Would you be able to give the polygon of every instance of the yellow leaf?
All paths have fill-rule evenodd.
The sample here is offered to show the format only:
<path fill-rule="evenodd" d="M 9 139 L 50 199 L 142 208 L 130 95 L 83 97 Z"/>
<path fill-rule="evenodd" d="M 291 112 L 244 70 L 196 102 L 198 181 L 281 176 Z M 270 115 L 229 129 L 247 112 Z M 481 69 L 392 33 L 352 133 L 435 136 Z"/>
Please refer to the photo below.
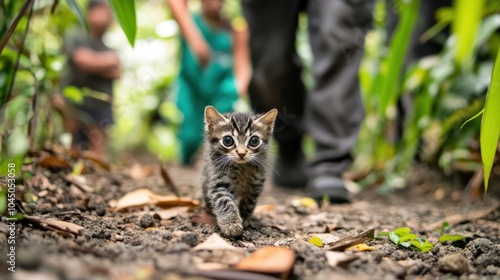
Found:
<path fill-rule="evenodd" d="M 322 247 L 324 246 L 322 241 L 321 238 L 317 237 L 318 236 L 314 236 L 310 238 L 309 243 L 314 245 L 318 247 Z"/>
<path fill-rule="evenodd" d="M 301 197 L 303 198 L 295 199 L 292 201 L 292 205 L 296 207 L 302 206 L 308 208 L 317 207 L 317 203 L 316 202 L 313 198 L 307 197 Z"/>
<path fill-rule="evenodd" d="M 346 251 L 358 251 L 362 252 L 367 251 L 371 251 L 375 250 L 375 248 L 367 245 L 366 243 L 362 243 L 350 247 L 345 250 Z"/>

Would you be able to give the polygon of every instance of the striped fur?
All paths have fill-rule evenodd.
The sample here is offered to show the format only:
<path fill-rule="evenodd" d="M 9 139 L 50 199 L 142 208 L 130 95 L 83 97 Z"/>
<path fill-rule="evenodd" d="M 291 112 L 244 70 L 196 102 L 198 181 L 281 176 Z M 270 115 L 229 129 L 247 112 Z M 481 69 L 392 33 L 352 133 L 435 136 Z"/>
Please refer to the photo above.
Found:
<path fill-rule="evenodd" d="M 233 113 L 222 115 L 212 106 L 208 106 L 205 110 L 205 153 L 204 157 L 205 163 L 202 175 L 203 192 L 207 210 L 215 215 L 219 227 L 222 233 L 227 236 L 237 236 L 243 234 L 243 219 L 251 216 L 263 187 L 269 164 L 267 157 L 267 153 L 277 111 L 274 109 L 263 115 L 247 113 Z"/>

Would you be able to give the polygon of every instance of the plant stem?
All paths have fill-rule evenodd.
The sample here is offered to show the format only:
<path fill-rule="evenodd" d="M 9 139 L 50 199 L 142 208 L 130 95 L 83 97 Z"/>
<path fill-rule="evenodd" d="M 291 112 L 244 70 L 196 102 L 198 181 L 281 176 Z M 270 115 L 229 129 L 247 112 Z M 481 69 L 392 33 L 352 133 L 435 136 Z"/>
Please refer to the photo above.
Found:
<path fill-rule="evenodd" d="M 26 0 L 17 16 L 16 17 L 7 31 L 5 35 L 0 42 L 0 54 L 1 54 L 8 41 L 12 35 L 20 20 L 24 15 L 30 7 L 31 7 L 35 0 Z"/>

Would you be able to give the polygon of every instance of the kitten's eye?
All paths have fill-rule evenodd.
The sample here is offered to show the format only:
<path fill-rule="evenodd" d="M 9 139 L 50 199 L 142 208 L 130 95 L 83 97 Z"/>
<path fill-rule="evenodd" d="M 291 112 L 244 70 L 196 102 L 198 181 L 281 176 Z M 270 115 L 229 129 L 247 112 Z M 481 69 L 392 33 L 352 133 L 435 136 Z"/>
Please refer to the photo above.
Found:
<path fill-rule="evenodd" d="M 231 147 L 234 143 L 234 141 L 232 137 L 228 136 L 224 136 L 222 139 L 222 144 L 227 147 Z"/>
<path fill-rule="evenodd" d="M 249 146 L 253 147 L 257 147 L 260 143 L 260 138 L 257 136 L 252 136 L 249 141 Z"/>

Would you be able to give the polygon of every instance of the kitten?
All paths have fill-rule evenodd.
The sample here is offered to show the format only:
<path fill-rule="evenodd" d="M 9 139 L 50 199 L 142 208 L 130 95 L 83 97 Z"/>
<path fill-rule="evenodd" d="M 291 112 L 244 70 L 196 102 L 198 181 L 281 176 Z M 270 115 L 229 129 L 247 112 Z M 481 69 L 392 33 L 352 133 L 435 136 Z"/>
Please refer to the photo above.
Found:
<path fill-rule="evenodd" d="M 212 105 L 205 108 L 205 152 L 204 159 L 205 163 L 202 176 L 203 192 L 207 210 L 215 215 L 217 223 L 223 235 L 230 236 L 240 236 L 243 232 L 243 220 L 251 216 L 263 187 L 267 173 L 268 166 L 267 153 L 277 112 L 276 108 L 265 114 L 233 113 L 221 115 Z"/>

